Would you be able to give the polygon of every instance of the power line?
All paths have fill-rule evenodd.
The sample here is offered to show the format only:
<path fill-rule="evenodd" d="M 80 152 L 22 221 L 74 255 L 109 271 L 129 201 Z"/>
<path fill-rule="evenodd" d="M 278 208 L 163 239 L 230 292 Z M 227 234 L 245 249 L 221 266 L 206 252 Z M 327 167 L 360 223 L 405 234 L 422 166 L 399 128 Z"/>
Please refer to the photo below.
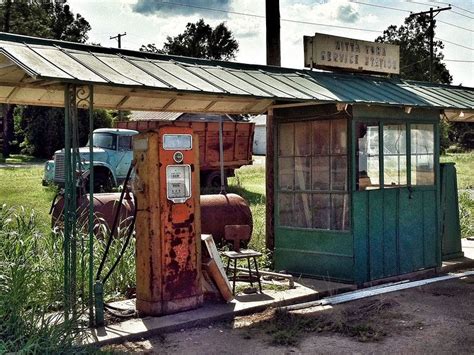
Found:
<path fill-rule="evenodd" d="M 471 32 L 474 32 L 473 30 L 463 27 L 447 22 L 443 21 L 438 19 L 438 20 L 435 21 L 448 25 L 461 29 Z"/>
<path fill-rule="evenodd" d="M 359 1 L 354 0 L 350 0 L 351 2 L 363 5 L 386 9 L 402 12 L 407 13 L 411 13 L 411 11 L 405 10 L 403 9 L 386 6 L 374 4 L 367 3 Z M 438 22 L 455 27 L 464 30 L 471 32 L 474 32 L 473 30 L 457 25 L 453 24 L 452 23 L 440 20 L 437 20 Z"/>
<path fill-rule="evenodd" d="M 193 5 L 171 2 L 161 2 L 161 4 L 167 4 L 198 9 L 218 12 L 251 17 L 265 19 L 265 15 L 261 15 L 225 10 L 219 9 Z M 280 21 L 293 23 L 297 23 L 311 25 L 329 27 L 335 28 L 355 30 L 360 31 L 378 33 L 383 33 L 383 30 L 373 30 L 362 28 L 334 25 L 313 22 L 294 20 L 290 19 L 280 18 Z"/>
<path fill-rule="evenodd" d="M 206 7 L 187 4 L 178 3 L 172 2 L 162 2 L 162 4 L 167 4 L 198 9 L 217 12 L 224 13 L 232 14 L 257 18 L 265 19 L 265 16 L 261 15 L 239 12 Z M 312 22 L 303 21 L 281 18 L 280 20 L 285 22 L 305 24 L 310 25 L 330 27 L 335 28 L 356 30 L 360 31 L 376 33 L 383 33 L 383 30 L 374 30 L 343 26 L 324 24 Z M 352 0 L 352 2 L 358 3 L 370 6 L 379 7 L 399 11 L 408 12 L 409 14 L 410 11 L 379 5 L 370 4 Z M 473 49 L 452 42 L 446 41 L 446 42 L 468 49 Z"/>
<path fill-rule="evenodd" d="M 432 2 L 437 3 L 448 5 L 452 6 L 453 7 L 461 10 L 467 12 L 474 14 L 474 11 L 471 11 L 463 8 L 456 5 L 455 5 L 445 2 L 433 0 L 431 0 Z"/>
<path fill-rule="evenodd" d="M 448 59 L 443 59 L 443 61 L 454 62 L 459 62 L 470 63 L 474 63 L 474 60 L 464 60 Z"/>
<path fill-rule="evenodd" d="M 474 50 L 474 48 L 468 47 L 457 43 L 451 42 L 447 40 L 439 38 L 440 37 L 435 37 L 435 39 L 454 45 L 470 50 Z"/>
<path fill-rule="evenodd" d="M 407 3 L 411 3 L 418 4 L 425 6 L 433 6 L 433 5 L 428 3 L 424 3 L 412 0 L 406 0 Z M 454 10 L 451 10 L 451 13 L 455 13 L 456 14 L 467 18 L 474 19 L 474 17 L 469 16 L 458 12 Z M 453 5 L 449 4 L 447 5 L 451 6 Z M 435 8 L 434 10 L 436 10 Z M 438 7 L 439 9 L 439 6 Z"/>
<path fill-rule="evenodd" d="M 368 6 L 376 7 L 379 8 L 388 9 L 401 12 L 410 13 L 410 11 L 392 7 L 380 5 L 368 3 L 358 1 L 354 0 L 350 0 L 350 2 L 351 2 Z"/>

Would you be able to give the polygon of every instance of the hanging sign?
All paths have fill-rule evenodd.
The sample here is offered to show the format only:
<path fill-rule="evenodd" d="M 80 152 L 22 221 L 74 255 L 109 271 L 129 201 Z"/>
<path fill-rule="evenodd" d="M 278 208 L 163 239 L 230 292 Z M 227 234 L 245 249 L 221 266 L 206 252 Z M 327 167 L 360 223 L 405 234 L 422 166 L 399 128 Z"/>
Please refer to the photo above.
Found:
<path fill-rule="evenodd" d="M 332 69 L 337 68 L 350 71 L 379 73 L 392 74 L 399 74 L 399 62 L 400 64 L 399 46 L 383 43 L 372 42 L 329 35 L 316 33 L 315 36 L 304 36 L 304 49 L 305 67 L 325 69 Z"/>

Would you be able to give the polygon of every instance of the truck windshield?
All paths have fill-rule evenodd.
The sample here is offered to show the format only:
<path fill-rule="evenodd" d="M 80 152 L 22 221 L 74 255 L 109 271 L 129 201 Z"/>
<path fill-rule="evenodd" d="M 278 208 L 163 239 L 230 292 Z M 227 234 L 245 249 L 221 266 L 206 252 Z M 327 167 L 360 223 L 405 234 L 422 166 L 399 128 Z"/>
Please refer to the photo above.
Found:
<path fill-rule="evenodd" d="M 115 134 L 107 133 L 93 133 L 93 142 L 95 147 L 99 147 L 105 149 L 116 150 L 117 144 L 117 137 Z M 87 147 L 91 144 L 88 142 Z"/>

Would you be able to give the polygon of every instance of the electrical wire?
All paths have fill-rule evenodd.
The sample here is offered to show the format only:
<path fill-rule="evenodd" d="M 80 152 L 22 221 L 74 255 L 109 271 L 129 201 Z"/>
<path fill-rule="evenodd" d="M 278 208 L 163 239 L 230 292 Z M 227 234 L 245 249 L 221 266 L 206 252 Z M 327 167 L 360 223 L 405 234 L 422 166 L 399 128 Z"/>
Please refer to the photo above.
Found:
<path fill-rule="evenodd" d="M 398 8 L 374 4 L 367 3 L 359 1 L 354 0 L 350 0 L 350 2 L 351 2 L 363 5 L 370 6 L 378 8 L 386 9 L 407 13 L 411 13 L 411 11 Z M 438 20 L 436 21 L 453 27 L 471 32 L 474 32 L 473 30 L 448 22 L 446 21 Z"/>
<path fill-rule="evenodd" d="M 267 16 L 248 13 L 212 8 L 201 6 L 171 2 L 166 2 L 162 2 L 159 4 L 166 4 L 179 6 L 192 8 L 223 13 L 238 15 L 263 19 Z M 334 28 L 347 29 L 368 32 L 379 33 L 383 33 L 383 30 L 372 30 L 368 29 L 345 26 L 333 25 L 313 22 L 296 20 L 288 19 L 284 18 L 280 18 L 280 21 L 285 22 L 296 23 Z"/>
<path fill-rule="evenodd" d="M 460 10 L 474 14 L 474 11 L 471 11 L 450 3 L 440 1 L 432 0 L 431 0 L 432 2 L 442 4 L 448 5 L 452 7 L 456 8 Z"/>
<path fill-rule="evenodd" d="M 407 3 L 412 3 L 427 6 L 433 6 L 432 4 L 419 2 L 417 1 L 410 0 L 406 0 Z M 474 19 L 474 17 L 473 17 L 463 14 L 451 9 L 450 12 L 467 18 Z M 434 13 L 436 10 L 436 8 L 434 8 L 433 11 Z M 449 5 L 452 7 L 454 7 L 450 4 L 446 4 Z"/>
<path fill-rule="evenodd" d="M 454 45 L 470 50 L 474 50 L 474 48 L 469 47 L 453 42 L 437 37 L 434 37 L 434 38 L 443 42 L 444 42 Z"/>

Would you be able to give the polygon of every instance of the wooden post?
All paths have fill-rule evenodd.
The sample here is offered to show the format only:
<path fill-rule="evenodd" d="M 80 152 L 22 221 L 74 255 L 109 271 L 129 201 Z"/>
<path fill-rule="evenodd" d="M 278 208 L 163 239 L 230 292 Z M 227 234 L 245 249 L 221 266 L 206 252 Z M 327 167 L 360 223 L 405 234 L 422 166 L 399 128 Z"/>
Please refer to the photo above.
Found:
<path fill-rule="evenodd" d="M 273 109 L 271 108 L 267 112 L 266 131 L 266 205 L 266 248 L 273 251 L 274 249 L 274 178 L 274 140 L 273 142 L 274 134 L 274 124 Z"/>

